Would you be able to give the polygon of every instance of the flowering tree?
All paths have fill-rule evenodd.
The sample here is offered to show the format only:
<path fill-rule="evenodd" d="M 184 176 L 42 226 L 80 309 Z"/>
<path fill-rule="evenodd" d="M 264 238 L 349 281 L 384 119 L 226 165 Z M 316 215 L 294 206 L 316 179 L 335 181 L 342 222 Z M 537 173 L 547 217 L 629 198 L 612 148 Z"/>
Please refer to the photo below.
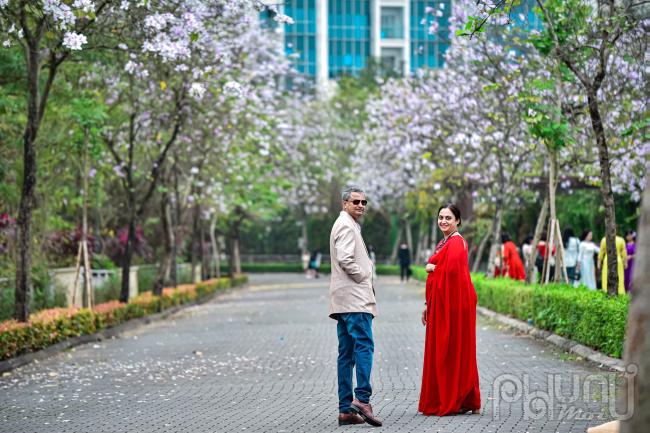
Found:
<path fill-rule="evenodd" d="M 45 113 L 51 89 L 60 66 L 88 42 L 86 32 L 92 32 L 98 19 L 105 14 L 111 2 L 109 0 L 98 2 L 87 0 L 75 0 L 71 2 L 52 0 L 37 3 L 13 0 L 1 0 L 0 5 L 0 28 L 7 37 L 1 42 L 5 48 L 18 43 L 23 49 L 25 58 L 27 85 L 27 93 L 26 118 L 23 137 L 23 173 L 21 199 L 18 217 L 18 249 L 16 273 L 16 289 L 15 315 L 18 320 L 26 321 L 28 317 L 28 298 L 31 281 L 31 221 L 35 195 L 37 171 L 36 158 L 37 150 L 36 141 L 41 123 Z"/>
<path fill-rule="evenodd" d="M 169 93 L 175 93 L 176 113 L 168 112 L 169 119 L 181 119 L 184 102 L 187 98 L 200 97 L 205 90 L 203 74 L 211 74 L 205 63 L 212 59 L 222 59 L 220 40 L 226 39 L 231 29 L 250 23 L 256 13 L 255 0 L 240 0 L 135 2 L 111 0 L 46 0 L 35 2 L 15 0 L 1 0 L 0 5 L 0 28 L 6 36 L 0 41 L 5 48 L 19 43 L 25 55 L 27 90 L 26 118 L 23 139 L 23 178 L 20 208 L 18 218 L 18 262 L 16 274 L 16 318 L 26 321 L 31 267 L 31 217 L 35 205 L 37 137 L 47 107 L 52 86 L 62 65 L 71 58 L 80 59 L 85 51 L 107 48 L 121 64 L 125 73 L 131 74 L 131 91 L 139 86 L 154 95 L 154 87 L 145 74 L 156 72 L 161 79 L 164 71 L 168 75 L 154 84 L 161 90 L 169 86 Z M 161 133 L 162 144 L 157 162 L 149 173 L 154 179 L 158 178 L 164 157 L 174 141 L 182 122 L 172 122 L 172 130 Z M 128 155 L 119 157 L 126 165 L 116 164 L 116 173 L 127 179 L 138 176 L 126 167 L 134 160 Z M 143 111 L 129 113 L 133 128 L 127 136 L 138 137 L 138 122 L 143 121 Z M 123 73 L 112 84 L 124 90 L 129 83 Z M 162 120 L 157 113 L 150 118 L 149 127 Z M 196 61 L 203 62 L 202 67 L 195 69 L 190 66 Z M 197 47 L 202 47 L 202 56 L 197 58 Z M 184 78 L 192 77 L 189 83 L 179 83 Z M 281 15 L 277 18 L 289 22 L 290 18 Z M 114 131 L 113 137 L 119 138 L 119 131 Z M 155 136 L 150 142 L 155 143 L 159 141 Z M 151 191 L 157 183 L 153 179 Z M 119 48 L 121 55 L 114 53 Z M 144 197 L 152 195 L 146 191 Z"/>

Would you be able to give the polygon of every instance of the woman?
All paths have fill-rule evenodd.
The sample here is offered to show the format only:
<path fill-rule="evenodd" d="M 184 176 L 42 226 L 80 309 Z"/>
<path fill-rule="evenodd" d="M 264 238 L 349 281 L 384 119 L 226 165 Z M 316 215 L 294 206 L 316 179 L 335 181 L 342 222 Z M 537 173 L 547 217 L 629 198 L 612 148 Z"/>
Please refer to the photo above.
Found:
<path fill-rule="evenodd" d="M 425 269 L 429 273 L 426 285 L 426 307 L 422 313 L 421 319 L 426 331 L 422 384 L 418 411 L 424 414 L 441 416 L 469 412 L 478 413 L 480 409 L 480 399 L 479 380 L 476 358 L 476 308 L 477 296 L 470 278 L 467 255 L 467 244 L 457 230 L 461 223 L 461 215 L 459 209 L 452 203 L 440 208 L 438 214 L 438 225 L 444 236 L 443 240 L 438 244 Z"/>
<path fill-rule="evenodd" d="M 525 272 L 523 264 L 518 252 L 516 245 L 512 242 L 508 233 L 502 234 L 503 252 L 503 256 L 504 270 L 502 274 L 516 280 L 525 280 Z"/>
<path fill-rule="evenodd" d="M 537 245 L 538 253 L 535 264 L 536 266 L 542 282 L 544 282 L 543 268 L 547 247 L 547 234 L 545 230 L 541 235 L 540 239 Z M 556 250 L 554 246 L 548 261 L 548 265 L 550 269 L 548 274 L 552 279 L 555 272 L 555 262 L 554 257 Z"/>
<path fill-rule="evenodd" d="M 569 284 L 573 284 L 576 280 L 576 272 L 578 264 L 579 247 L 580 241 L 575 237 L 573 229 L 568 226 L 565 230 L 563 235 L 565 252 L 565 256 L 564 260 L 567 271 L 567 275 L 569 280 Z"/>
<path fill-rule="evenodd" d="M 594 260 L 594 254 L 598 253 L 599 249 L 597 245 L 592 242 L 593 236 L 592 231 L 586 231 L 581 234 L 580 241 L 578 264 L 578 269 L 580 273 L 580 283 L 590 289 L 595 290 L 597 289 Z"/>
<path fill-rule="evenodd" d="M 617 294 L 625 294 L 624 281 L 624 270 L 627 266 L 627 257 L 625 240 L 620 236 L 615 236 L 615 245 L 617 257 L 617 265 L 618 281 Z M 598 269 L 602 269 L 602 290 L 607 292 L 607 263 L 608 259 L 606 245 L 606 237 L 603 237 L 601 241 L 599 254 L 598 255 Z"/>
<path fill-rule="evenodd" d="M 626 234 L 626 243 L 627 263 L 627 267 L 624 272 L 625 282 L 625 291 L 629 293 L 631 290 L 633 271 L 635 248 L 635 243 L 636 233 L 630 230 Z"/>

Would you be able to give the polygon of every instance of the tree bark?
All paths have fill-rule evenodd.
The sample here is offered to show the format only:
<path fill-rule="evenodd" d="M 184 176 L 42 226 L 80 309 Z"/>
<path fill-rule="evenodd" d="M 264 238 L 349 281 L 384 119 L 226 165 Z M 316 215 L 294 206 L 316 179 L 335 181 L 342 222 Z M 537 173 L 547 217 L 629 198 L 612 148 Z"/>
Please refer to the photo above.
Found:
<path fill-rule="evenodd" d="M 623 358 L 630 368 L 636 367 L 638 369 L 633 386 L 632 401 L 626 401 L 626 406 L 633 409 L 633 415 L 630 419 L 621 421 L 621 433 L 638 433 L 645 432 L 650 424 L 650 275 L 647 271 L 650 267 L 650 188 L 646 187 L 644 194 L 639 224 L 632 284 L 632 301 L 629 308 L 624 354 Z M 619 395 L 627 396 L 628 389 L 624 385 Z M 650 171 L 645 177 L 650 182 Z"/>
<path fill-rule="evenodd" d="M 31 267 L 32 263 L 31 238 L 31 219 L 35 198 L 37 164 L 35 142 L 39 127 L 39 71 L 40 67 L 39 54 L 39 39 L 33 38 L 28 41 L 26 56 L 27 70 L 27 88 L 28 92 L 27 107 L 27 122 L 23 138 L 23 178 L 17 225 L 18 252 L 16 268 L 15 307 L 14 315 L 17 321 L 26 322 L 29 316 L 29 301 L 31 293 Z"/>
<path fill-rule="evenodd" d="M 130 198 L 129 211 L 128 232 L 122 266 L 122 276 L 120 297 L 120 301 L 125 303 L 129 301 L 130 273 L 130 268 L 132 260 L 134 245 L 136 238 L 135 219 L 136 221 L 135 210 L 130 206 L 135 206 L 135 205 Z"/>
<path fill-rule="evenodd" d="M 163 192 L 161 199 L 161 223 L 163 231 L 163 255 L 161 259 L 158 272 L 153 290 L 154 295 L 159 296 L 162 294 L 162 290 L 169 279 L 170 273 L 172 267 L 173 245 L 175 242 L 173 228 L 171 222 L 171 216 L 169 198 L 169 192 Z"/>
<path fill-rule="evenodd" d="M 197 203 L 194 207 L 192 222 L 192 232 L 190 246 L 191 277 L 192 284 L 196 279 L 196 269 L 197 259 L 199 255 L 199 226 L 199 206 Z"/>
<path fill-rule="evenodd" d="M 216 225 L 217 218 L 215 213 L 212 218 L 210 225 L 210 236 L 212 251 L 214 262 L 214 272 L 215 278 L 221 278 L 220 261 L 220 252 L 218 244 L 215 233 Z"/>
<path fill-rule="evenodd" d="M 397 236 L 395 237 L 395 241 L 392 248 L 390 259 L 390 263 L 396 263 L 398 250 L 402 239 L 402 231 L 398 224 Z"/>
<path fill-rule="evenodd" d="M 605 218 L 607 262 L 607 290 L 609 295 L 618 295 L 618 282 L 619 278 L 618 273 L 616 245 L 616 222 L 614 202 L 614 197 L 611 185 L 610 162 L 608 152 L 608 147 L 600 113 L 596 91 L 592 89 L 587 89 L 588 102 L 590 117 L 598 148 L 601 179 L 601 191 L 605 212 Z"/>
<path fill-rule="evenodd" d="M 414 261 L 414 248 L 411 224 L 409 220 L 405 218 L 404 220 L 406 239 L 407 244 L 409 249 L 410 261 L 412 264 Z"/>

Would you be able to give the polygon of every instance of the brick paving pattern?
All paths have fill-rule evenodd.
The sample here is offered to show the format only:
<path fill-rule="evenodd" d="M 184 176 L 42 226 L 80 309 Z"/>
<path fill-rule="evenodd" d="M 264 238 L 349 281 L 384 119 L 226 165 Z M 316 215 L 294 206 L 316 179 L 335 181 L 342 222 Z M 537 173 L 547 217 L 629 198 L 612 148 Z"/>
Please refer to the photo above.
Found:
<path fill-rule="evenodd" d="M 610 420 L 607 383 L 614 384 L 614 376 L 587 363 L 574 360 L 548 345 L 516 334 L 480 317 L 477 326 L 477 344 L 483 408 L 481 414 L 430 418 L 417 414 L 424 334 L 419 315 L 423 306 L 422 283 L 400 284 L 396 277 L 379 277 L 377 290 L 380 313 L 374 324 L 375 348 L 372 407 L 385 424 L 381 429 L 366 425 L 337 427 L 336 383 L 336 323 L 327 317 L 327 278 L 307 280 L 299 274 L 252 275 L 250 286 L 202 305 L 185 309 L 166 321 L 150 324 L 111 340 L 81 346 L 38 363 L 30 364 L 0 377 L 0 433 L 111 432 L 323 432 L 342 431 L 417 432 L 585 432 L 588 427 Z M 590 391 L 583 390 L 590 378 Z"/>

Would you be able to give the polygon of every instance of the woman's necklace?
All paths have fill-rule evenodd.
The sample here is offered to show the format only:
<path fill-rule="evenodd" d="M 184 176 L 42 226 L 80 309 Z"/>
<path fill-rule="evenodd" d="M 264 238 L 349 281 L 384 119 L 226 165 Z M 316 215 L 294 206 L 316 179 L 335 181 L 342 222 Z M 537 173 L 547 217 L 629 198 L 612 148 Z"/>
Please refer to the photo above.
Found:
<path fill-rule="evenodd" d="M 435 253 L 439 252 L 444 246 L 449 238 L 455 234 L 456 232 L 457 234 L 457 230 L 455 230 L 442 240 L 438 245 L 435 250 Z"/>

